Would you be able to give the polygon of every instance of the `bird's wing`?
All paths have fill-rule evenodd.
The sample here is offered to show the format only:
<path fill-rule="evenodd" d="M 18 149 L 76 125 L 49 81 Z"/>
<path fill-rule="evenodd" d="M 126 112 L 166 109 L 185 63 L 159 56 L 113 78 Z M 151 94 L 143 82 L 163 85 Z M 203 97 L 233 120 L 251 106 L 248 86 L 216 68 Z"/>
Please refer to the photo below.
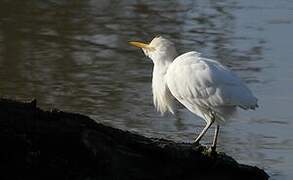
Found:
<path fill-rule="evenodd" d="M 222 65 L 218 62 L 213 60 L 202 58 L 198 52 L 188 52 L 176 58 L 171 65 L 170 65 L 166 75 L 166 79 L 168 87 L 173 95 L 181 102 L 182 100 L 187 101 L 190 103 L 194 103 L 199 106 L 210 108 L 214 107 L 237 106 L 247 109 L 257 107 L 257 100 L 246 86 L 240 79 L 240 78 L 226 67 Z"/>

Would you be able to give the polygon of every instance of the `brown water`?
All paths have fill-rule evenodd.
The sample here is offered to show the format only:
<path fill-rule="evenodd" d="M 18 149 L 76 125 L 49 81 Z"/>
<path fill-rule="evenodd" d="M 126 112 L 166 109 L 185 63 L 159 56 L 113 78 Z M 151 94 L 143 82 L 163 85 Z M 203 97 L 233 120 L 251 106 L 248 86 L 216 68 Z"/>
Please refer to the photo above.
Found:
<path fill-rule="evenodd" d="M 130 40 L 140 40 L 149 41 L 156 35 L 161 34 L 175 42 L 180 53 L 196 49 L 207 57 L 217 59 L 241 76 L 259 99 L 260 108 L 256 111 L 245 112 L 240 111 L 238 116 L 230 121 L 221 129 L 219 149 L 235 157 L 238 161 L 262 167 L 271 175 L 271 179 L 293 179 L 293 127 L 292 98 L 293 86 L 292 80 L 293 72 L 293 0 L 261 0 L 257 1 L 249 0 L 238 1 L 234 0 L 209 1 L 205 0 L 138 1 L 124 0 L 90 0 L 76 1 L 56 0 L 38 1 L 30 0 L 14 2 L 7 0 L 0 0 L 0 96 L 25 100 L 37 97 L 39 106 L 47 109 L 54 108 L 87 114 L 98 121 L 127 130 L 154 137 L 162 137 L 178 141 L 190 142 L 204 125 L 204 121 L 199 119 L 181 107 L 175 116 L 167 115 L 163 117 L 155 111 L 152 104 L 151 85 L 152 64 L 141 52 L 126 43 Z M 208 144 L 212 134 L 212 130 L 202 142 Z"/>

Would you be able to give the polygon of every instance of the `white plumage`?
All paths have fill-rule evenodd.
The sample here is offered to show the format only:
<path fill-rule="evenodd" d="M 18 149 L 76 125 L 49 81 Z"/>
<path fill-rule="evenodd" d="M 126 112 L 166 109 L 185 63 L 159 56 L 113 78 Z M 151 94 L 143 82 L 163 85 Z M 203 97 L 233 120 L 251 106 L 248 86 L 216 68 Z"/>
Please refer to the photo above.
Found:
<path fill-rule="evenodd" d="M 207 123 L 206 127 L 202 131 L 195 141 L 197 144 L 211 125 L 215 122 L 216 126 L 212 150 L 215 150 L 220 122 L 232 116 L 238 106 L 244 109 L 255 109 L 257 106 L 257 100 L 246 86 L 237 75 L 218 62 L 213 60 L 201 57 L 199 53 L 192 51 L 181 55 L 177 57 L 177 53 L 174 44 L 170 41 L 162 37 L 157 37 L 152 40 L 150 44 L 146 44 L 138 42 L 130 42 L 133 46 L 141 47 L 146 55 L 152 59 L 154 64 L 152 85 L 154 104 L 158 111 L 162 113 L 169 111 L 174 114 L 174 97 L 189 110 L 193 113 L 204 119 Z"/>
<path fill-rule="evenodd" d="M 223 120 L 229 117 L 236 109 L 236 105 L 245 109 L 251 108 L 255 108 L 257 104 L 257 100 L 250 91 L 234 73 L 219 63 L 215 61 L 203 58 L 196 52 L 188 52 L 176 58 L 169 66 L 166 76 L 167 85 L 174 97 L 192 112 L 204 118 L 201 114 L 206 111 L 214 111 L 216 116 L 216 121 Z M 205 110 L 198 112 L 198 109 Z"/>

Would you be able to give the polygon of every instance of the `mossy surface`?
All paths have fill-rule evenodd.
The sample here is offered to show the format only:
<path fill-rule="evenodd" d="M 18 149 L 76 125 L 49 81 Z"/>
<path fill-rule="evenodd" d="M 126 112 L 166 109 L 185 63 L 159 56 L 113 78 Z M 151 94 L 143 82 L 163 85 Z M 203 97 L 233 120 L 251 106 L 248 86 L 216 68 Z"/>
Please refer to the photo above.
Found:
<path fill-rule="evenodd" d="M 77 179 L 103 179 L 107 180 L 118 179 L 124 180 L 139 179 L 151 180 L 160 179 L 176 180 L 181 179 L 206 179 L 258 179 L 256 180 L 268 179 L 268 175 L 262 170 L 256 167 L 238 164 L 233 158 L 223 153 L 211 153 L 206 147 L 183 143 L 176 143 L 168 140 L 149 138 L 103 125 L 98 123 L 86 116 L 74 113 L 63 112 L 58 110 L 48 111 L 44 111 L 36 107 L 36 101 L 26 103 L 14 101 L 6 99 L 0 99 L 0 140 L 1 144 L 0 153 L 0 179 L 68 179 L 72 180 Z"/>

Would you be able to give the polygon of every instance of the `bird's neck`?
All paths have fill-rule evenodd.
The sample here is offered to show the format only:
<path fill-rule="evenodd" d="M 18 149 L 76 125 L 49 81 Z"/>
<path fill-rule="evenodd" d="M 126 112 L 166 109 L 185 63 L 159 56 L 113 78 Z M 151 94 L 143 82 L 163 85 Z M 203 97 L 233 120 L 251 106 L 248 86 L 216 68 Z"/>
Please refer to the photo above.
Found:
<path fill-rule="evenodd" d="M 165 76 L 169 67 L 173 61 L 173 59 L 169 59 L 171 60 L 160 60 L 154 61 L 153 76 L 153 85 L 164 85 L 166 84 L 165 80 Z"/>
<path fill-rule="evenodd" d="M 156 75 L 159 75 L 164 76 L 166 73 L 169 67 L 169 65 L 173 62 L 171 61 L 155 61 L 154 64 L 154 68 L 153 72 L 156 73 L 158 74 Z"/>
<path fill-rule="evenodd" d="M 162 114 L 168 110 L 169 111 L 172 113 L 174 113 L 173 106 L 174 108 L 174 101 L 173 97 L 170 92 L 167 85 L 165 77 L 166 74 L 170 64 L 173 62 L 171 61 L 163 61 L 165 62 L 155 63 L 154 64 L 153 74 L 152 81 L 152 86 L 153 98 L 154 104 L 157 110 L 161 112 Z"/>

